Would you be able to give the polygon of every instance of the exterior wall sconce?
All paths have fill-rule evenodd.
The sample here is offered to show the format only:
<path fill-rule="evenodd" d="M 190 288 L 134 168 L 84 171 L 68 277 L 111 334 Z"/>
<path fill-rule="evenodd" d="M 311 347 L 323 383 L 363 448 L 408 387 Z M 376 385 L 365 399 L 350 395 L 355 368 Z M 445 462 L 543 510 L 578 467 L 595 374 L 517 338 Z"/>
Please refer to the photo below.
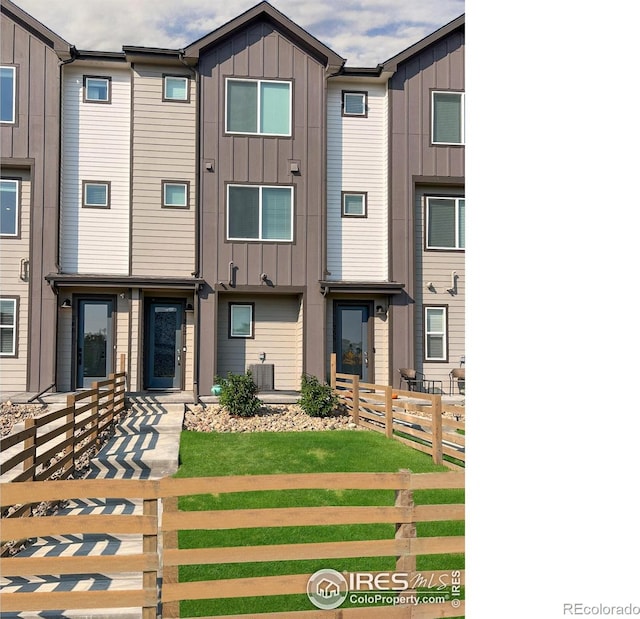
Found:
<path fill-rule="evenodd" d="M 456 271 L 452 271 L 451 274 L 451 287 L 447 289 L 447 292 L 453 296 L 453 295 L 457 295 L 457 282 L 458 276 Z"/>
<path fill-rule="evenodd" d="M 295 175 L 299 175 L 300 173 L 300 162 L 296 160 L 289 160 L 290 172 L 291 174 Z"/>
<path fill-rule="evenodd" d="M 62 309 L 71 309 L 72 307 L 72 305 L 70 299 L 68 299 L 68 298 L 64 300 L 60 307 Z"/>
<path fill-rule="evenodd" d="M 20 279 L 25 282 L 29 282 L 29 272 L 30 262 L 28 258 L 22 258 L 20 264 Z"/>
<path fill-rule="evenodd" d="M 186 312 L 188 313 L 192 313 L 194 312 L 194 308 L 193 304 L 189 303 L 187 303 L 185 309 Z"/>
<path fill-rule="evenodd" d="M 383 305 L 378 305 L 377 304 L 375 312 L 377 317 L 382 318 L 386 317 L 387 313 L 387 312 Z"/>
<path fill-rule="evenodd" d="M 214 172 L 215 170 L 215 162 L 213 161 L 209 161 L 205 163 L 205 169 L 209 172 Z"/>
<path fill-rule="evenodd" d="M 266 354 L 265 352 L 261 352 L 259 355 L 259 359 L 263 364 L 266 359 Z"/>

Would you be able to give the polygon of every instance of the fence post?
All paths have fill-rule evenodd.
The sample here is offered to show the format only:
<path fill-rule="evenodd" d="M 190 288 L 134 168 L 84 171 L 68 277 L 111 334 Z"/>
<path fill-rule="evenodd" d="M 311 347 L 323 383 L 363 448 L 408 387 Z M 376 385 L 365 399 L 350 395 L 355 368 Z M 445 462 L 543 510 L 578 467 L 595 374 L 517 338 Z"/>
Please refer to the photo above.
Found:
<path fill-rule="evenodd" d="M 408 548 L 406 552 L 396 557 L 396 564 L 395 571 L 409 574 L 410 588 L 402 591 L 402 597 L 408 597 L 416 594 L 416 590 L 413 586 L 415 582 L 413 579 L 416 571 L 416 556 L 411 544 L 411 540 L 417 538 L 414 510 L 415 505 L 412 490 L 406 488 L 395 491 L 395 507 L 410 508 L 412 515 L 410 523 L 396 523 L 395 540 L 407 540 L 407 544 Z M 405 486 L 410 486 L 411 471 L 406 469 L 401 469 L 400 472 L 406 481 Z"/>
<path fill-rule="evenodd" d="M 359 419 L 359 408 L 360 404 L 359 391 L 359 375 L 352 375 L 352 414 L 354 422 L 357 426 L 360 422 Z"/>
<path fill-rule="evenodd" d="M 156 603 L 152 606 L 143 606 L 142 619 L 156 619 L 158 607 L 158 597 L 157 593 L 158 589 L 158 573 L 156 569 L 151 571 L 143 571 L 143 589 L 147 592 L 155 592 L 153 598 Z M 158 536 L 156 527 L 156 534 L 143 534 L 143 553 L 149 553 L 158 554 Z M 158 521 L 158 499 L 143 499 L 143 516 L 155 516 Z"/>
<path fill-rule="evenodd" d="M 442 403 L 440 395 L 434 395 L 431 402 L 432 414 L 432 457 L 434 464 L 442 464 L 443 460 L 443 447 L 442 442 L 443 438 L 442 431 Z"/>
<path fill-rule="evenodd" d="M 173 601 L 171 602 L 162 603 L 162 617 L 169 619 L 179 618 L 180 614 L 180 601 Z M 163 545 L 163 551 L 170 549 L 178 549 L 178 531 L 163 531 L 162 543 Z M 162 580 L 163 584 L 173 584 L 178 583 L 178 566 L 163 566 Z M 167 497 L 162 499 L 163 513 L 178 511 L 178 497 Z"/>
<path fill-rule="evenodd" d="M 68 471 L 71 471 L 71 475 L 73 475 L 75 468 L 75 405 L 76 401 L 75 394 L 67 395 L 66 404 L 69 411 L 66 416 L 66 423 L 71 424 L 71 428 L 66 432 L 65 441 L 70 441 L 70 443 L 64 451 L 65 458 L 70 452 L 72 456 L 71 461 L 63 472 L 63 478 L 69 477 Z"/>
<path fill-rule="evenodd" d="M 336 382 L 337 360 L 336 353 L 331 353 L 330 360 L 330 385 L 333 392 L 336 388 Z"/>
<path fill-rule="evenodd" d="M 36 468 L 35 470 L 36 444 L 37 426 L 35 418 L 25 418 L 25 430 L 29 430 L 33 429 L 33 432 L 24 439 L 23 449 L 25 453 L 29 450 L 33 449 L 33 455 L 26 458 L 23 464 L 23 471 L 33 469 L 29 478 L 30 481 L 36 480 L 35 479 Z M 28 515 L 33 515 L 33 508 L 34 504 L 29 505 Z"/>
<path fill-rule="evenodd" d="M 385 433 L 387 438 L 393 438 L 393 410 L 392 387 L 390 386 L 384 386 L 385 398 Z"/>
<path fill-rule="evenodd" d="M 93 447 L 97 447 L 98 435 L 98 429 L 100 421 L 100 396 L 99 389 L 97 381 L 92 383 L 92 389 L 96 391 L 95 395 L 91 396 L 90 403 L 91 401 L 91 415 L 96 415 L 95 427 L 95 431 L 90 434 L 90 443 Z"/>
<path fill-rule="evenodd" d="M 119 372 L 123 373 L 126 372 L 126 357 L 125 353 L 121 353 L 120 356 L 120 361 L 119 365 L 120 367 Z"/>

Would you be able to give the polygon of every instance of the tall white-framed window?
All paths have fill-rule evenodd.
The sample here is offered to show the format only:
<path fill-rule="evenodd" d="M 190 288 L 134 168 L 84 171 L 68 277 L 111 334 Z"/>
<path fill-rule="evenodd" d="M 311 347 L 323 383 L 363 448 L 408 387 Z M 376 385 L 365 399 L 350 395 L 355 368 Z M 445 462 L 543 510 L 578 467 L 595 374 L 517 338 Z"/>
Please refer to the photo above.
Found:
<path fill-rule="evenodd" d="M 185 76 L 165 75 L 164 78 L 163 97 L 163 101 L 189 102 L 189 78 Z"/>
<path fill-rule="evenodd" d="M 0 68 L 0 122 L 3 124 L 15 124 L 17 115 L 16 112 L 16 93 L 17 71 L 16 67 L 2 65 Z"/>
<path fill-rule="evenodd" d="M 111 77 L 107 76 L 91 76 L 85 75 L 83 78 L 83 100 L 87 103 L 111 103 Z"/>
<path fill-rule="evenodd" d="M 292 82 L 284 81 L 226 78 L 226 132 L 253 135 L 278 136 L 290 136 L 292 124 Z"/>
<path fill-rule="evenodd" d="M 446 361 L 448 356 L 447 349 L 447 306 L 424 306 L 424 357 L 425 361 Z"/>
<path fill-rule="evenodd" d="M 293 212 L 294 208 L 293 197 L 293 187 L 282 186 L 227 185 L 227 240 L 236 241 L 260 241 L 293 242 Z"/>
<path fill-rule="evenodd" d="M 465 141 L 465 92 L 441 91 L 432 91 L 432 138 L 431 140 L 433 144 L 453 145 L 463 145 Z"/>
<path fill-rule="evenodd" d="M 425 214 L 426 228 L 425 249 L 447 249 L 460 250 L 465 248 L 465 199 L 461 197 L 438 197 L 426 196 L 425 201 Z"/>
<path fill-rule="evenodd" d="M 4 178 L 0 180 L 0 235 L 4 237 L 15 237 L 19 236 L 19 185 L 20 181 L 16 179 L 6 179 Z"/>
<path fill-rule="evenodd" d="M 0 298 L 0 356 L 7 357 L 13 357 L 17 356 L 17 306 L 18 302 L 16 298 Z"/>
<path fill-rule="evenodd" d="M 229 308 L 229 338 L 254 338 L 254 303 L 230 303 Z"/>

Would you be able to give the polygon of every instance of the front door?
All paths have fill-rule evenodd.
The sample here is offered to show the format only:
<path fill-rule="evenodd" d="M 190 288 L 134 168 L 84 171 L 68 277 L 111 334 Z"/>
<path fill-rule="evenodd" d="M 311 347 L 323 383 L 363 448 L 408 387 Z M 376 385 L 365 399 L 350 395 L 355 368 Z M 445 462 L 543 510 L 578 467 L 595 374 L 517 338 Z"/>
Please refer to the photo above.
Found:
<path fill-rule="evenodd" d="M 146 387 L 150 389 L 182 389 L 183 371 L 183 344 L 182 339 L 184 304 L 179 302 L 150 301 L 147 306 L 146 323 L 147 327 L 145 352 L 146 358 L 145 366 L 146 370 Z"/>
<path fill-rule="evenodd" d="M 77 369 L 76 382 L 77 388 L 90 388 L 92 382 L 107 379 L 109 374 L 113 372 L 114 348 L 114 322 L 113 317 L 114 301 L 110 299 L 79 299 L 78 306 L 77 359 Z"/>
<path fill-rule="evenodd" d="M 370 304 L 363 303 L 361 304 L 336 302 L 334 309 L 334 325 L 335 339 L 334 348 L 336 352 L 338 373 L 358 375 L 363 381 L 370 382 L 373 378 L 373 336 L 370 318 L 372 313 Z"/>

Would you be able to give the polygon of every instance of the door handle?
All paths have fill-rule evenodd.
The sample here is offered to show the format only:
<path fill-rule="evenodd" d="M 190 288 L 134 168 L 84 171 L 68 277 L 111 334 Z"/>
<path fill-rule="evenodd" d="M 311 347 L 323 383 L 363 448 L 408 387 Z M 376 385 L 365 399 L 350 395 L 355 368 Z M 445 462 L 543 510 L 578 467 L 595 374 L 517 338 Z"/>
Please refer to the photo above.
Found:
<path fill-rule="evenodd" d="M 364 361 L 365 367 L 368 367 L 368 353 L 366 352 L 364 352 Z"/>

